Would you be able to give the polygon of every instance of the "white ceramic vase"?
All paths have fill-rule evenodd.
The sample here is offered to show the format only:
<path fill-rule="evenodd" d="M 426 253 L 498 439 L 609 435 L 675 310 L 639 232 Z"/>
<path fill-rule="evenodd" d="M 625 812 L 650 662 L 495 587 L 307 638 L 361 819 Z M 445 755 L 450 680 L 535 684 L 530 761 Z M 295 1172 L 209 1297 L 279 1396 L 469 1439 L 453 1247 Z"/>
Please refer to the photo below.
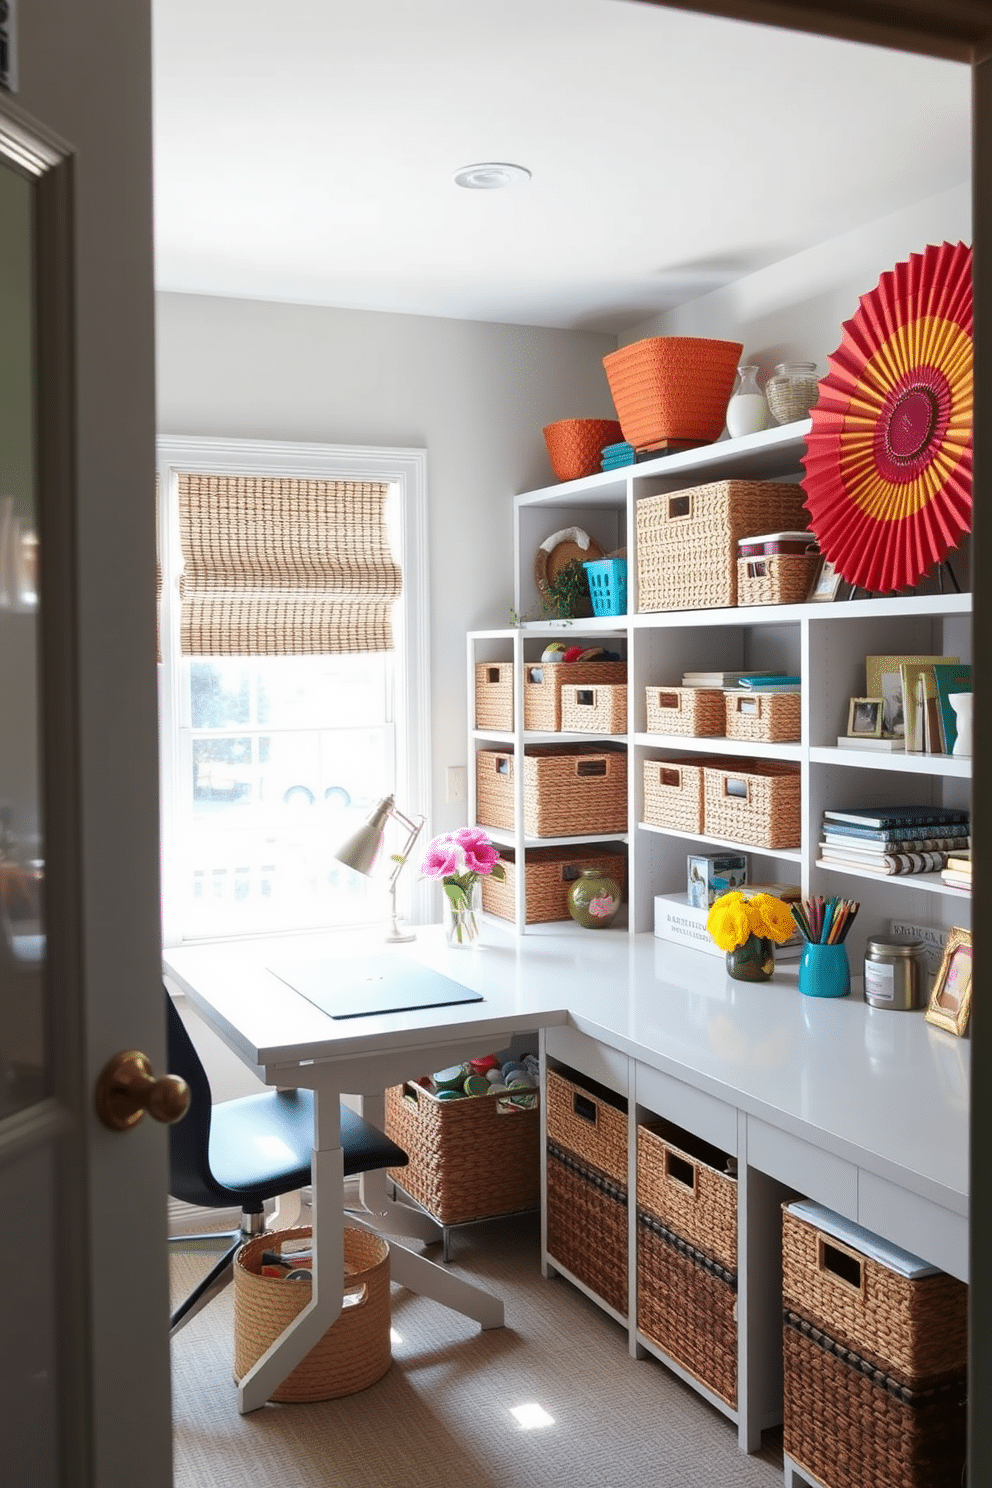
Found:
<path fill-rule="evenodd" d="M 956 738 L 951 753 L 955 756 L 971 757 L 973 751 L 972 728 L 973 710 L 973 694 L 969 692 L 949 694 L 948 700 L 956 715 Z"/>

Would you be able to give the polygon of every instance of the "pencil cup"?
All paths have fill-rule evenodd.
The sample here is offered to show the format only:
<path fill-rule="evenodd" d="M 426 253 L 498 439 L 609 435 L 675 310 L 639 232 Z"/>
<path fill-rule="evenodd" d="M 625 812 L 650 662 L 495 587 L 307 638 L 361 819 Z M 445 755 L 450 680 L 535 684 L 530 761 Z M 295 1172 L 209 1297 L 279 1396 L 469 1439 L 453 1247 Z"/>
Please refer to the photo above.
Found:
<path fill-rule="evenodd" d="M 799 965 L 798 984 L 800 993 L 814 997 L 841 997 L 849 995 L 851 988 L 849 963 L 846 948 L 843 943 L 822 943 L 807 942 L 804 947 Z"/>

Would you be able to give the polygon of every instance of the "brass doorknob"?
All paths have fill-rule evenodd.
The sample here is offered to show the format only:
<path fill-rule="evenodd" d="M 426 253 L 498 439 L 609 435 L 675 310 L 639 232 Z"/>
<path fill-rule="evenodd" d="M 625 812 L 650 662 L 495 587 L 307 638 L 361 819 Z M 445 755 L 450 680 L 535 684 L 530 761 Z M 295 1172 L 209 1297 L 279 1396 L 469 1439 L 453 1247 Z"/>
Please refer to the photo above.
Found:
<path fill-rule="evenodd" d="M 135 1049 L 118 1052 L 107 1064 L 99 1077 L 95 1098 L 96 1111 L 104 1124 L 112 1130 L 125 1131 L 136 1125 L 146 1112 L 157 1122 L 172 1124 L 185 1117 L 190 1105 L 191 1092 L 187 1082 L 178 1076 L 168 1074 L 155 1079 L 147 1056 Z"/>

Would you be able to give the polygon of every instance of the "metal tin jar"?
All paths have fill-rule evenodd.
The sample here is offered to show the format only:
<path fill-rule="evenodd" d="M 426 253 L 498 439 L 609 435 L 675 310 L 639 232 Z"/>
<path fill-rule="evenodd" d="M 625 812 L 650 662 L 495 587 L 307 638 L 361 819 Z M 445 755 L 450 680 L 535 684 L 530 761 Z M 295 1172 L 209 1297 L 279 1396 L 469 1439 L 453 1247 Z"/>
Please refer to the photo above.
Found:
<path fill-rule="evenodd" d="M 876 936 L 867 940 L 864 967 L 864 998 L 871 1006 L 899 1010 L 909 1010 L 922 1007 L 926 1001 L 927 977 L 924 942 L 918 938 L 894 936 Z"/>

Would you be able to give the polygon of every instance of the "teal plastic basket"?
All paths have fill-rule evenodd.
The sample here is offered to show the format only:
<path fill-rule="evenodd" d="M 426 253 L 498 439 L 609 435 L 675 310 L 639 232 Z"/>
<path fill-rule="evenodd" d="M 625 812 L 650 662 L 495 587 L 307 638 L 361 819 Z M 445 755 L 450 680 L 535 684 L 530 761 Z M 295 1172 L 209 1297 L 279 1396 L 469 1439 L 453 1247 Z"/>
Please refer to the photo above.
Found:
<path fill-rule="evenodd" d="M 610 558 L 601 560 L 585 562 L 583 566 L 587 574 L 594 616 L 612 616 L 625 615 L 627 610 L 627 558 Z"/>

